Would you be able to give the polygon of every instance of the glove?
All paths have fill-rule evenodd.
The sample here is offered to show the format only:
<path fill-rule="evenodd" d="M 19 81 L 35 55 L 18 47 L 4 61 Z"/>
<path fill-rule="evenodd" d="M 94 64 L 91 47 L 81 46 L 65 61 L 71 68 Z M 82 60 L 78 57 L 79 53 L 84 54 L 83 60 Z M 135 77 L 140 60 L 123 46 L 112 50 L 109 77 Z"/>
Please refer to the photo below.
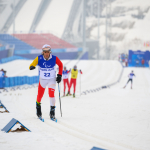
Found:
<path fill-rule="evenodd" d="M 58 74 L 57 75 L 56 79 L 57 83 L 60 83 L 61 81 L 62 75 Z"/>
<path fill-rule="evenodd" d="M 30 70 L 32 70 L 36 68 L 34 66 L 30 66 Z"/>

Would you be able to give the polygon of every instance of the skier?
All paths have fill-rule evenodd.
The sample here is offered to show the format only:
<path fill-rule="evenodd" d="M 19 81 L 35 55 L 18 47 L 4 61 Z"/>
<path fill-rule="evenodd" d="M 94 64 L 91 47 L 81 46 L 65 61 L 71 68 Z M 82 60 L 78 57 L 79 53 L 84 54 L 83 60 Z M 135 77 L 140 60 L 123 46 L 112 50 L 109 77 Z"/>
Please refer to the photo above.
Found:
<path fill-rule="evenodd" d="M 125 86 L 124 85 L 124 89 L 127 85 L 129 81 L 130 82 L 131 80 L 131 90 L 132 88 L 133 76 L 135 76 L 135 75 L 132 70 L 131 72 L 128 76 L 129 78 Z"/>
<path fill-rule="evenodd" d="M 37 116 L 40 118 L 42 118 L 41 105 L 41 100 L 43 96 L 46 86 L 48 86 L 48 91 L 50 99 L 50 119 L 54 121 L 56 121 L 55 114 L 55 99 L 54 92 L 55 94 L 56 80 L 58 84 L 59 83 L 61 82 L 63 66 L 62 62 L 60 61 L 58 57 L 51 54 L 51 46 L 46 44 L 42 46 L 42 55 L 40 55 L 37 57 L 35 59 L 31 64 L 29 68 L 31 70 L 35 69 L 36 65 L 40 66 L 39 67 L 39 77 L 40 75 L 38 90 L 37 98 L 36 103 Z M 56 73 L 55 68 L 56 70 L 56 63 L 59 67 L 59 71 L 56 78 Z"/>
<path fill-rule="evenodd" d="M 65 69 L 67 68 L 65 66 L 63 71 L 62 75 L 63 73 L 63 77 L 64 91 L 64 95 L 62 96 L 65 96 L 66 84 L 67 84 L 69 90 L 69 84 L 68 75 L 71 71 L 71 68 L 69 71 Z"/>
<path fill-rule="evenodd" d="M 142 67 L 144 67 L 145 61 L 143 58 L 141 61 Z"/>
<path fill-rule="evenodd" d="M 76 80 L 79 72 L 80 73 L 82 74 L 82 72 L 80 69 L 78 72 L 76 64 L 73 69 L 71 71 L 71 78 L 68 92 L 66 96 L 71 95 L 70 92 L 71 87 L 73 83 L 74 89 L 73 97 L 75 97 L 76 84 Z"/>

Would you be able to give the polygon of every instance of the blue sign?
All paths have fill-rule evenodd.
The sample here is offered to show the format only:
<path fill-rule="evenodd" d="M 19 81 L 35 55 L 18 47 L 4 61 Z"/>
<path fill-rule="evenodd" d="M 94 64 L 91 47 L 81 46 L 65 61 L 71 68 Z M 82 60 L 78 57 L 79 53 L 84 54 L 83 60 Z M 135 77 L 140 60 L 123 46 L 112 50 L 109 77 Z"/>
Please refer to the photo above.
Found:
<path fill-rule="evenodd" d="M 139 51 L 141 50 L 135 51 L 129 50 L 128 65 L 130 67 L 149 67 L 150 55 L 150 51 Z"/>
<path fill-rule="evenodd" d="M 22 76 L 20 77 L 7 77 L 9 78 L 4 77 L 0 77 L 0 88 L 9 87 L 17 86 L 27 84 L 31 85 L 39 82 L 39 76 L 34 76 L 30 77 L 26 76 Z"/>

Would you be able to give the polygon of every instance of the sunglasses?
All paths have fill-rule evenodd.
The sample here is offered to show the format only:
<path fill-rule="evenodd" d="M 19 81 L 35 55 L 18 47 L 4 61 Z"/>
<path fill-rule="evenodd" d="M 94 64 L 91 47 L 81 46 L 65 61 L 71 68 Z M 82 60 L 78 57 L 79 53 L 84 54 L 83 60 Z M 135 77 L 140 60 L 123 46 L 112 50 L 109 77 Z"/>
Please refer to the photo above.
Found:
<path fill-rule="evenodd" d="M 45 53 L 50 53 L 50 51 L 42 51 Z"/>

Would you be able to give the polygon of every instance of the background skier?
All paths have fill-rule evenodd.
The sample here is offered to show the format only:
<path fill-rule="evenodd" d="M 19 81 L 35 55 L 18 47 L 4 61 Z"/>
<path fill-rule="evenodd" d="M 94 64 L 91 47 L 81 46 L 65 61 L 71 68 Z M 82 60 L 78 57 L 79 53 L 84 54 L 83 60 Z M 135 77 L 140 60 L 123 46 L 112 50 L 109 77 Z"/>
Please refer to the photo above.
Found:
<path fill-rule="evenodd" d="M 73 89 L 74 87 L 73 93 L 73 97 L 75 97 L 76 85 L 76 81 L 78 74 L 78 72 L 82 74 L 82 71 L 81 70 L 77 70 L 77 66 L 75 65 L 73 69 L 71 71 L 71 78 L 69 86 L 69 90 L 68 91 L 67 96 L 70 95 L 71 95 L 70 92 L 70 90 L 73 83 Z"/>
<path fill-rule="evenodd" d="M 132 88 L 133 78 L 135 75 L 132 70 L 131 72 L 128 76 L 129 78 L 125 86 L 124 85 L 124 89 L 130 81 L 131 83 L 131 90 Z"/>
<path fill-rule="evenodd" d="M 69 71 L 65 69 L 67 68 L 65 66 L 62 74 L 63 74 L 62 78 L 63 77 L 64 91 L 63 97 L 64 95 L 65 97 L 66 84 L 67 84 L 69 90 L 69 83 L 68 76 L 71 71 L 70 69 Z"/>

